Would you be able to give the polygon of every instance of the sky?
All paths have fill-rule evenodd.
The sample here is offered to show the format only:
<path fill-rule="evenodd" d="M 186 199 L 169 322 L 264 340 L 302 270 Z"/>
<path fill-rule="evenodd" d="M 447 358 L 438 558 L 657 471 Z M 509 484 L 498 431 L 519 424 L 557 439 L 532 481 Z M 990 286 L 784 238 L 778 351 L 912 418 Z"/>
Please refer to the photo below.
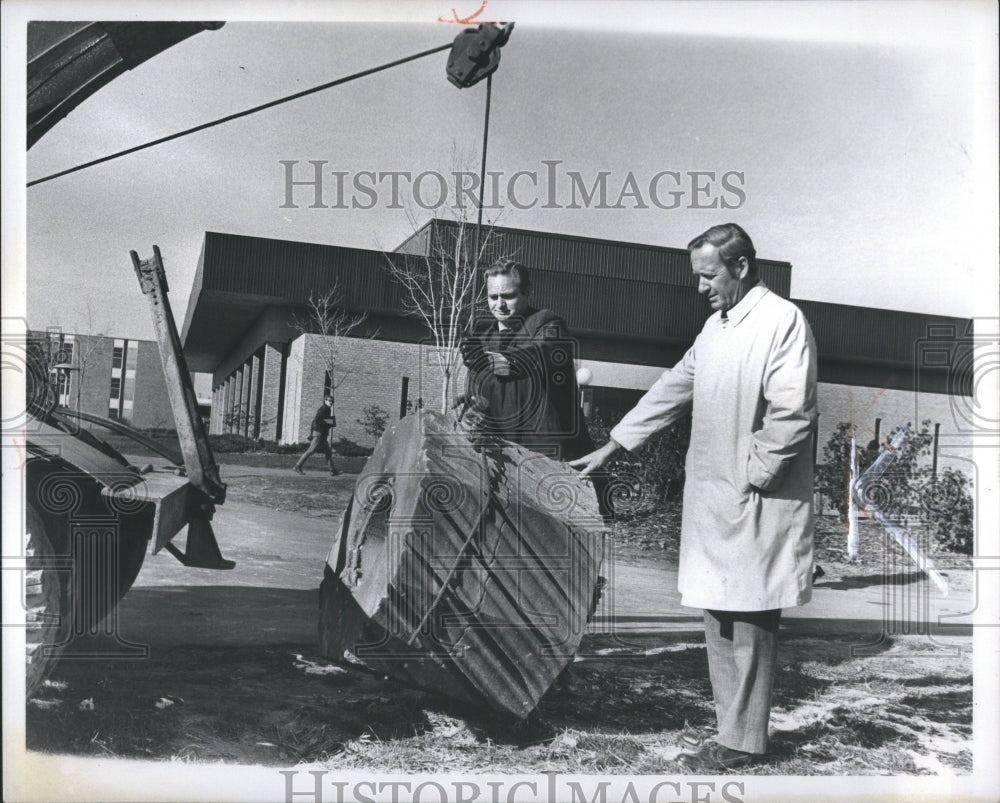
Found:
<path fill-rule="evenodd" d="M 477 19 L 517 20 L 493 82 L 487 168 L 500 174 L 501 199 L 517 170 L 535 174 L 516 179 L 513 202 L 485 214 L 508 226 L 678 247 L 716 222 L 738 221 L 750 232 L 762 257 L 792 262 L 792 297 L 956 316 L 995 314 L 996 248 L 983 250 L 983 232 L 995 230 L 996 56 L 988 4 L 831 4 L 692 4 L 655 3 L 530 5 L 495 1 Z M 388 180 L 365 179 L 364 171 L 448 174 L 455 166 L 478 174 L 486 84 L 459 90 L 447 81 L 442 53 L 25 190 L 26 314 L 30 324 L 151 339 L 149 314 L 132 273 L 129 250 L 148 256 L 156 243 L 165 257 L 175 317 L 183 319 L 205 230 L 370 248 L 393 248 L 429 216 L 441 189 L 433 174 L 422 181 L 417 198 L 405 179 L 395 199 Z M 418 3 L 396 12 L 393 23 L 370 20 L 380 6 L 333 6 L 352 22 L 245 21 L 231 18 L 222 29 L 198 34 L 113 81 L 72 112 L 28 152 L 24 173 L 28 180 L 450 41 L 462 26 L 436 21 L 451 16 L 451 5 Z M 348 191 L 344 202 L 373 208 L 313 208 L 313 189 L 285 185 L 314 176 L 310 161 L 324 160 L 323 203 L 337 205 L 334 171 L 377 188 L 379 196 Z M 587 190 L 605 173 L 607 203 L 573 203 L 573 173 Z M 5 235 L 5 290 L 18 241 Z M 81 7 L 40 5 L 56 18 Z"/>

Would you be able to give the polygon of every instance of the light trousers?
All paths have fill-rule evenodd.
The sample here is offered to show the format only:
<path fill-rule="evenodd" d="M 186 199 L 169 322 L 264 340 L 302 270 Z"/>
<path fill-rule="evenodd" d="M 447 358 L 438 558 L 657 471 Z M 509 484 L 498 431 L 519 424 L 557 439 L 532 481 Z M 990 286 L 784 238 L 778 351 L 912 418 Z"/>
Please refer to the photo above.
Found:
<path fill-rule="evenodd" d="M 768 727 L 772 690 L 777 658 L 778 634 L 781 609 L 764 611 L 744 612 L 704 610 L 704 618 L 709 671 L 718 723 L 717 742 L 729 748 L 757 754 L 766 753 L 768 748 Z"/>

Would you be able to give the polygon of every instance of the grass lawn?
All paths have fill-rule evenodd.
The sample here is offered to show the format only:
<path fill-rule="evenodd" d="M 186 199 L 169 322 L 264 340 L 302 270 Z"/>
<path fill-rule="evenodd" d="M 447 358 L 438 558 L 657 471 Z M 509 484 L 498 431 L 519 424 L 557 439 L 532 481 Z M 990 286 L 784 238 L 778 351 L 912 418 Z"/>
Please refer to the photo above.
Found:
<path fill-rule="evenodd" d="M 589 639 L 590 658 L 576 664 L 573 690 L 551 689 L 538 706 L 544 722 L 518 726 L 356 668 L 331 664 L 299 649 L 174 649 L 141 661 L 63 662 L 42 695 L 28 706 L 28 749 L 97 756 L 275 765 L 316 762 L 333 769 L 359 768 L 389 772 L 429 772 L 659 774 L 684 772 L 675 759 L 683 749 L 677 737 L 686 725 L 710 728 L 714 723 L 704 643 L 651 637 L 625 654 L 617 645 Z M 972 770 L 972 677 L 968 652 L 958 644 L 934 645 L 924 638 L 906 637 L 887 641 L 877 655 L 852 658 L 848 639 L 790 638 L 782 643 L 772 719 L 772 761 L 748 772 L 763 775 L 967 774 Z"/>

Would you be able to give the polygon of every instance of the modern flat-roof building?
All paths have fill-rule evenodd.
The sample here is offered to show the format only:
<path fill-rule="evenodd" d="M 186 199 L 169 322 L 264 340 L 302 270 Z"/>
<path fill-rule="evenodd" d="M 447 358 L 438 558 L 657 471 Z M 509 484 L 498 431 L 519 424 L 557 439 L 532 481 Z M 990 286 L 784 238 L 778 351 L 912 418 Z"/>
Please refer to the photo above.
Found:
<path fill-rule="evenodd" d="M 69 408 L 121 421 L 139 429 L 172 429 L 174 424 L 157 342 L 115 337 L 111 335 L 88 335 L 64 332 L 55 326 L 44 331 L 32 330 L 28 336 L 43 345 L 49 373 L 49 380 L 56 392 L 58 403 Z"/>
<path fill-rule="evenodd" d="M 335 385 L 337 436 L 371 444 L 360 423 L 366 407 L 374 404 L 393 416 L 418 399 L 435 408 L 440 402 L 440 383 L 422 323 L 403 312 L 404 291 L 386 269 L 387 260 L 419 259 L 458 236 L 458 224 L 433 219 L 390 254 L 371 250 L 207 232 L 181 336 L 190 369 L 213 374 L 212 432 L 235 431 L 285 442 L 305 441 L 312 416 L 331 382 Z M 698 291 L 686 250 L 508 228 L 491 229 L 495 252 L 524 262 L 531 270 L 534 306 L 552 308 L 564 317 L 578 345 L 579 365 L 590 368 L 594 379 L 585 392 L 585 411 L 614 422 L 691 344 L 712 310 Z M 865 443 L 881 425 L 883 438 L 893 426 L 929 419 L 940 426 L 941 440 L 961 450 L 967 442 L 955 408 L 968 405 L 971 375 L 955 376 L 972 333 L 971 320 L 795 299 L 812 325 L 818 346 L 821 419 L 819 445 L 824 444 L 838 421 L 853 421 Z M 337 282 L 346 305 L 369 316 L 355 336 L 340 339 L 334 378 L 326 376 L 322 338 L 303 327 L 309 295 L 325 291 Z M 790 296 L 792 266 L 786 262 L 759 258 L 761 278 L 775 293 Z"/>

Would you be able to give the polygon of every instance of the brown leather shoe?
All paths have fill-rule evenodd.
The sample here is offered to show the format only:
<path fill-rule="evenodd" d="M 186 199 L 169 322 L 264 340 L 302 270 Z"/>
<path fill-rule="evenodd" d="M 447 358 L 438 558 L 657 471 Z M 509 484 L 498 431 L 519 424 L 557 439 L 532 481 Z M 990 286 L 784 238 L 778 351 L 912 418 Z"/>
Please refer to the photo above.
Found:
<path fill-rule="evenodd" d="M 714 732 L 704 728 L 697 728 L 690 726 L 686 726 L 678 736 L 678 741 L 685 747 L 694 750 L 701 748 L 709 741 Z"/>
<path fill-rule="evenodd" d="M 695 753 L 683 753 L 678 756 L 678 762 L 691 772 L 702 774 L 715 774 L 729 770 L 745 767 L 763 760 L 765 754 L 757 754 L 736 750 L 713 742 Z"/>

